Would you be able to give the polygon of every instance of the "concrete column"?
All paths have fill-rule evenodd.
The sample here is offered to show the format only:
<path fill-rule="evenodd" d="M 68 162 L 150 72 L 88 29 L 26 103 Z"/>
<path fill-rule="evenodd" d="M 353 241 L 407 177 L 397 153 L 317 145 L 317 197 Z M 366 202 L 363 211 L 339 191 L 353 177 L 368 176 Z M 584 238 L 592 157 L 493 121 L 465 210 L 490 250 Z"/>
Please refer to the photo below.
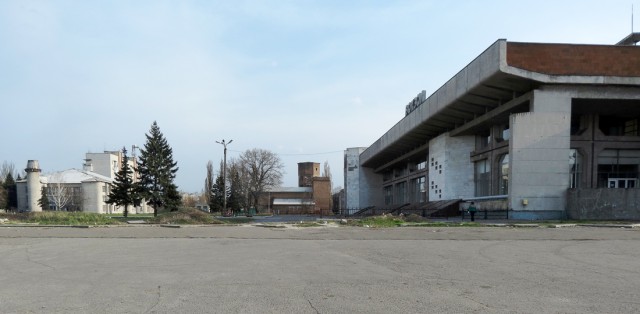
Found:
<path fill-rule="evenodd" d="M 360 163 L 359 156 L 365 148 L 361 147 L 357 147 L 355 148 L 347 148 L 344 153 L 344 180 L 345 202 L 345 207 L 348 209 L 353 209 L 360 208 Z"/>
<path fill-rule="evenodd" d="M 560 218 L 564 215 L 566 192 L 569 182 L 570 112 L 552 112 L 544 111 L 515 114 L 510 117 L 512 136 L 509 149 L 510 159 L 509 178 L 509 200 L 510 208 L 514 210 L 513 218 L 520 219 L 547 219 Z M 570 99 L 566 100 L 570 109 Z M 567 106 L 566 102 L 563 107 Z"/>
<path fill-rule="evenodd" d="M 465 136 L 451 137 L 447 132 L 429 141 L 429 152 L 428 161 L 429 176 L 428 181 L 429 201 L 433 201 L 466 198 L 473 197 L 474 193 L 473 176 L 474 176 L 473 165 L 470 160 L 470 154 L 475 148 L 475 136 Z"/>
<path fill-rule="evenodd" d="M 28 211 L 35 212 L 41 212 L 42 208 L 38 205 L 38 201 L 39 201 L 42 195 L 41 190 L 40 175 L 41 169 L 39 169 L 39 164 L 37 160 L 28 160 L 27 168 L 24 170 L 27 174 L 27 203 Z"/>

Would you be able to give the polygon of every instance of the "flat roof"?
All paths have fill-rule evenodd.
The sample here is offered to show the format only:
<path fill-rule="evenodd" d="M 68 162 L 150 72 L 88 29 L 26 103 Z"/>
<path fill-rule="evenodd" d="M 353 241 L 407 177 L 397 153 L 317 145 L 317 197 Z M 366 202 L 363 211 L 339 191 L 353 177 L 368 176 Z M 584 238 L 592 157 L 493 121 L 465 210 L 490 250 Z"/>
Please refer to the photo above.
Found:
<path fill-rule="evenodd" d="M 275 198 L 272 205 L 289 205 L 293 206 L 300 205 L 298 206 L 307 205 L 315 205 L 315 201 L 308 199 L 293 199 Z"/>
<path fill-rule="evenodd" d="M 276 193 L 280 192 L 280 193 L 284 192 L 293 193 L 310 193 L 314 190 L 310 187 L 275 187 L 270 189 L 269 189 L 265 192 L 271 192 Z"/>
<path fill-rule="evenodd" d="M 428 150 L 428 141 L 441 134 L 455 129 L 489 112 L 505 103 L 522 96 L 542 85 L 552 84 L 640 86 L 640 47 L 631 46 L 565 44 L 508 42 L 502 38 L 493 44 L 392 127 L 360 155 L 361 165 L 378 170 L 392 164 L 397 158 L 421 155 Z M 404 106 L 398 106 L 398 110 L 403 110 Z"/>

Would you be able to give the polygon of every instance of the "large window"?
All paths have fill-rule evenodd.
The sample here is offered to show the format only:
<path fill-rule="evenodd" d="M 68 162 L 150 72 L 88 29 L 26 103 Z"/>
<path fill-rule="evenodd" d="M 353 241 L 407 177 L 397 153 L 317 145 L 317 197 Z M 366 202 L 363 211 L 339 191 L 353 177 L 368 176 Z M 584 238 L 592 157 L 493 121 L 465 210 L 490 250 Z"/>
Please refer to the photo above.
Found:
<path fill-rule="evenodd" d="M 491 142 L 491 134 L 490 130 L 485 130 L 481 132 L 476 136 L 476 147 L 475 149 L 479 151 L 488 148 Z"/>
<path fill-rule="evenodd" d="M 475 173 L 474 177 L 475 183 L 475 196 L 486 196 L 490 195 L 490 162 L 486 159 L 475 162 Z"/>
<path fill-rule="evenodd" d="M 622 150 L 613 149 L 602 151 L 598 157 L 598 187 L 619 188 L 634 188 L 638 186 L 637 182 L 640 162 L 640 150 Z"/>
<path fill-rule="evenodd" d="M 500 172 L 499 183 L 498 185 L 499 189 L 498 194 L 503 195 L 509 194 L 508 193 L 509 171 L 509 154 L 503 154 L 500 158 Z"/>
<path fill-rule="evenodd" d="M 406 200 L 406 184 L 405 182 L 401 182 L 396 184 L 396 204 L 404 204 Z"/>
<path fill-rule="evenodd" d="M 638 117 L 624 117 L 601 115 L 599 118 L 599 128 L 605 135 L 610 136 L 635 136 L 639 135 L 638 121 Z"/>
<path fill-rule="evenodd" d="M 393 190 L 392 186 L 385 186 L 384 189 L 385 205 L 389 205 L 393 204 Z"/>
<path fill-rule="evenodd" d="M 411 201 L 414 202 L 421 203 L 426 202 L 426 178 L 425 176 L 412 180 L 413 192 L 413 196 Z"/>
<path fill-rule="evenodd" d="M 569 188 L 579 188 L 580 186 L 581 171 L 582 163 L 582 157 L 580 153 L 575 149 L 571 149 L 569 159 L 570 171 L 570 175 Z"/>

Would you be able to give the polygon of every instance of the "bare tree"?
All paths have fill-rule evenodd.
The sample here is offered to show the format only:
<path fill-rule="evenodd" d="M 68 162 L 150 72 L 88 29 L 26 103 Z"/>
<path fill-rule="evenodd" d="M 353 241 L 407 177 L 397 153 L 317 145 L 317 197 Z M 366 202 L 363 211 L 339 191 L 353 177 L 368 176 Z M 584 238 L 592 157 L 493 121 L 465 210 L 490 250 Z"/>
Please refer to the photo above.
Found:
<path fill-rule="evenodd" d="M 240 162 L 247 176 L 248 182 L 248 190 L 249 206 L 255 206 L 257 202 L 260 193 L 269 188 L 276 187 L 282 183 L 282 179 L 284 172 L 284 166 L 278 155 L 268 150 L 254 148 L 246 151 L 240 155 Z"/>
<path fill-rule="evenodd" d="M 0 184 L 10 173 L 13 178 L 17 178 L 18 174 L 13 163 L 5 161 L 4 160 L 2 164 L 0 167 Z"/>
<path fill-rule="evenodd" d="M 182 193 L 182 205 L 186 207 L 195 208 L 198 202 L 198 196 L 194 194 Z"/>
<path fill-rule="evenodd" d="M 56 173 L 49 176 L 47 186 L 47 196 L 55 206 L 55 210 L 63 210 L 72 199 L 73 198 L 73 194 L 69 186 L 64 181 L 64 179 L 61 173 Z"/>

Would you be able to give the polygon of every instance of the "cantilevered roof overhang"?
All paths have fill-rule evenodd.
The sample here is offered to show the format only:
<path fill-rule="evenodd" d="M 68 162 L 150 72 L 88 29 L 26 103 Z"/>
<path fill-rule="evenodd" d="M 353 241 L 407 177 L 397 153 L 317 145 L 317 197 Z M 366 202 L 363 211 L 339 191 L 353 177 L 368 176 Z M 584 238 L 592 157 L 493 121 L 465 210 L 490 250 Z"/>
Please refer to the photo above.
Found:
<path fill-rule="evenodd" d="M 498 107 L 526 94 L 544 84 L 630 85 L 640 86 L 640 47 L 628 46 L 556 44 L 516 43 L 500 39 L 493 44 L 429 97 L 420 105 L 402 119 L 360 155 L 361 164 L 366 167 L 377 169 L 393 163 L 402 157 L 427 150 L 429 140 L 445 132 L 452 131 L 486 114 L 490 114 Z"/>

